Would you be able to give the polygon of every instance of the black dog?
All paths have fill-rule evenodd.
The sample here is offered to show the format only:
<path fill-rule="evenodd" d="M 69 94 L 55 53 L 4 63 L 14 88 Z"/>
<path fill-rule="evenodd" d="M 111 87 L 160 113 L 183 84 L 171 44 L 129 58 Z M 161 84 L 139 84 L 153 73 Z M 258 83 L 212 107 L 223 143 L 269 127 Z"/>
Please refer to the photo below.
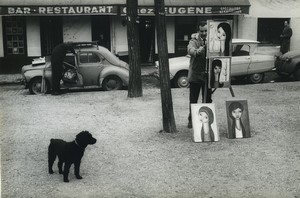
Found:
<path fill-rule="evenodd" d="M 80 164 L 86 147 L 90 144 L 95 144 L 97 140 L 94 138 L 92 136 L 88 131 L 82 131 L 77 135 L 75 140 L 71 142 L 67 142 L 63 140 L 59 139 L 52 139 L 50 140 L 50 144 L 48 148 L 48 159 L 49 173 L 52 174 L 54 173 L 52 167 L 54 162 L 56 158 L 57 155 L 59 160 L 58 162 L 59 174 L 63 174 L 64 180 L 64 182 L 69 182 L 68 177 L 70 167 L 74 162 L 75 170 L 75 175 L 77 179 L 83 179 L 80 175 Z M 64 162 L 64 171 L 62 170 L 62 166 Z"/>

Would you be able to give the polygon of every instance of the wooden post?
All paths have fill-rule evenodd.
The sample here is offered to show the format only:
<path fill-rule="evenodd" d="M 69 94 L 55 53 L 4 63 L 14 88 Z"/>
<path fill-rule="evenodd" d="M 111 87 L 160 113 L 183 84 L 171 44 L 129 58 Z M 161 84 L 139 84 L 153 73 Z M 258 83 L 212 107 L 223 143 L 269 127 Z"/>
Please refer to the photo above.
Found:
<path fill-rule="evenodd" d="M 128 0 L 126 1 L 127 5 L 127 33 L 128 43 L 129 65 L 129 78 L 128 93 L 128 97 L 132 98 L 135 97 L 140 97 L 143 95 L 142 90 L 141 70 L 140 63 L 140 51 L 139 40 L 138 25 L 137 10 L 138 0 Z"/>
<path fill-rule="evenodd" d="M 157 33 L 157 39 L 159 66 L 160 81 L 161 97 L 162 106 L 163 120 L 163 129 L 165 132 L 172 133 L 176 132 L 176 127 L 173 109 L 173 105 L 171 91 L 170 79 L 169 72 L 168 51 L 167 47 L 166 26 L 164 0 L 155 0 L 155 13 Z"/>

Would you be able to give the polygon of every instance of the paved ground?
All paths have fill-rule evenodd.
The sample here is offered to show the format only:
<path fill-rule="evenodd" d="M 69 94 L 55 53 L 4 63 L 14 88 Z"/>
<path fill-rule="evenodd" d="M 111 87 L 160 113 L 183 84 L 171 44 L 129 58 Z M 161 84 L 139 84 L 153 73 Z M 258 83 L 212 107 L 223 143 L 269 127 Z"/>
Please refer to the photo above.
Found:
<path fill-rule="evenodd" d="M 160 91 L 148 78 L 143 90 L 143 97 L 131 99 L 127 97 L 127 90 L 108 92 L 98 91 L 72 92 L 59 96 L 44 95 L 40 96 L 30 95 L 18 85 L 0 86 L 0 93 L 7 93 L 0 96 L 0 107 L 2 191 L 2 197 L 76 197 L 80 198 L 85 197 L 191 197 L 238 198 L 242 197 L 265 198 L 300 198 L 300 138 L 299 112 L 300 82 L 266 83 L 255 85 L 246 84 L 232 86 L 238 99 L 248 99 L 252 138 L 240 140 L 228 140 L 227 135 L 227 128 L 224 104 L 225 100 L 232 99 L 227 89 L 218 89 L 213 97 L 217 112 L 220 141 L 215 143 L 192 143 L 192 130 L 186 129 L 188 109 L 188 89 L 172 89 L 173 103 L 177 129 L 177 134 L 160 133 L 162 126 Z M 60 138 L 71 141 L 80 130 L 89 130 L 98 140 L 97 144 L 87 148 L 82 163 L 82 172 L 83 180 L 76 180 L 71 170 L 69 184 L 63 183 L 62 178 L 57 172 L 53 175 L 47 174 L 47 148 L 50 138 Z"/>

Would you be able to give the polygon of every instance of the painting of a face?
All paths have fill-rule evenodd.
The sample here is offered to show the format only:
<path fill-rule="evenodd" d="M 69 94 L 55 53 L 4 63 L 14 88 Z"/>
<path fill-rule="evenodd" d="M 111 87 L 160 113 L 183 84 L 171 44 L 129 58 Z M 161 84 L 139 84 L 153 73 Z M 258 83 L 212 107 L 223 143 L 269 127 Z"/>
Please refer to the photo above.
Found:
<path fill-rule="evenodd" d="M 215 74 L 219 74 L 221 71 L 221 66 L 215 66 L 214 68 L 214 72 Z"/>
<path fill-rule="evenodd" d="M 204 112 L 199 112 L 199 118 L 200 122 L 204 123 L 208 123 L 209 121 L 208 115 Z"/>
<path fill-rule="evenodd" d="M 231 52 L 232 44 L 231 46 L 232 38 L 232 21 L 230 20 L 223 21 L 213 20 L 208 20 L 208 24 L 207 49 L 207 57 L 229 56 L 231 56 Z"/>
<path fill-rule="evenodd" d="M 250 131 L 249 113 L 248 108 L 247 100 L 233 100 L 229 101 L 226 101 L 227 122 L 228 126 L 228 138 L 231 139 L 248 138 L 251 136 Z"/>
<path fill-rule="evenodd" d="M 215 109 L 215 107 L 213 103 L 197 103 L 195 104 L 191 104 L 191 114 L 192 120 L 193 134 L 193 138 L 194 142 L 214 142 L 219 141 L 219 134 L 217 124 Z"/>
<path fill-rule="evenodd" d="M 239 108 L 236 109 L 232 111 L 232 115 L 236 120 L 237 118 L 237 120 L 241 118 L 242 114 L 242 110 Z"/>
<path fill-rule="evenodd" d="M 231 62 L 231 57 L 213 57 L 209 59 L 209 68 L 208 72 L 209 76 L 209 84 L 208 82 L 209 88 L 226 88 L 230 87 L 231 81 L 230 83 L 231 78 L 230 74 Z"/>
<path fill-rule="evenodd" d="M 217 31 L 217 36 L 219 40 L 224 41 L 226 38 L 226 34 L 223 28 L 221 27 L 219 27 Z"/>

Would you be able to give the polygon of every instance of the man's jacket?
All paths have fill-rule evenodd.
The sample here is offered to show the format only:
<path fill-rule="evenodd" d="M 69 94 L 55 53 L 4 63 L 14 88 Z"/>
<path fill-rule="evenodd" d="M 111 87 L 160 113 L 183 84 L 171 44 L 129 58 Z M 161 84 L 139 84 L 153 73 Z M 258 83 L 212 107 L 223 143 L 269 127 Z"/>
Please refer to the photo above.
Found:
<path fill-rule="evenodd" d="M 197 53 L 197 48 L 198 50 L 200 46 L 204 47 L 204 43 L 203 39 L 198 36 L 198 33 L 194 33 L 193 35 L 192 33 L 191 39 L 187 47 L 187 51 L 190 56 L 191 56 L 190 61 L 190 63 L 188 75 L 189 82 L 192 82 L 196 83 L 200 81 L 204 81 L 205 80 L 206 60 L 206 50 L 203 50 L 202 53 L 198 54 Z"/>

